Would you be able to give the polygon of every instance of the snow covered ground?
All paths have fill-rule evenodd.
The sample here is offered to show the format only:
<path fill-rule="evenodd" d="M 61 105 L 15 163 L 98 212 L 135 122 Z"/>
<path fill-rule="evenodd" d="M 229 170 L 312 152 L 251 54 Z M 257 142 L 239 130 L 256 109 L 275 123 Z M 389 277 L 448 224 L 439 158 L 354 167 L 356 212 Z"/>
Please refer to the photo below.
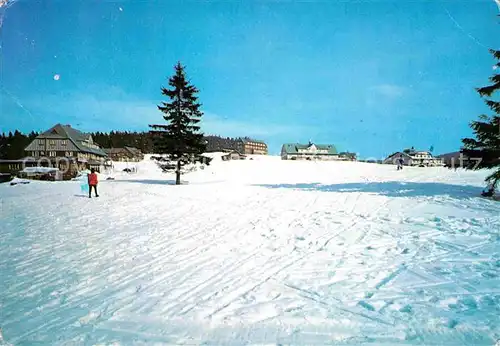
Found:
<path fill-rule="evenodd" d="M 32 182 L 26 185 L 0 184 L 0 323 L 5 341 L 14 345 L 169 344 L 239 345 L 244 344 L 360 344 L 493 345 L 500 337 L 500 203 L 478 197 L 487 172 L 469 172 L 439 168 L 406 168 L 399 172 L 392 166 L 345 162 L 304 162 L 282 161 L 277 157 L 255 157 L 251 160 L 222 162 L 216 158 L 209 166 L 183 176 L 186 185 L 173 186 L 174 176 L 161 173 L 150 159 L 137 164 L 137 174 L 122 173 L 123 164 L 115 165 L 114 181 L 101 176 L 98 198 L 89 199 L 81 191 L 79 182 Z"/>

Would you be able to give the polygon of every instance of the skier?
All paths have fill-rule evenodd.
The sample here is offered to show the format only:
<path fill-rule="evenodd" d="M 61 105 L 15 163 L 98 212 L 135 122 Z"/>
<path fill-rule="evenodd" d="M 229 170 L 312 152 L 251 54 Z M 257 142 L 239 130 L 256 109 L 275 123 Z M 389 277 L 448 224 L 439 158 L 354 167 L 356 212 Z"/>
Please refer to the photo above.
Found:
<path fill-rule="evenodd" d="M 401 155 L 398 160 L 397 170 L 401 170 L 403 169 L 403 165 L 404 161 Z"/>
<path fill-rule="evenodd" d="M 95 193 L 95 197 L 99 197 L 97 190 L 98 178 L 94 168 L 92 168 L 90 174 L 88 174 L 89 195 L 89 198 L 91 198 L 92 187 L 93 188 L 94 188 Z"/>

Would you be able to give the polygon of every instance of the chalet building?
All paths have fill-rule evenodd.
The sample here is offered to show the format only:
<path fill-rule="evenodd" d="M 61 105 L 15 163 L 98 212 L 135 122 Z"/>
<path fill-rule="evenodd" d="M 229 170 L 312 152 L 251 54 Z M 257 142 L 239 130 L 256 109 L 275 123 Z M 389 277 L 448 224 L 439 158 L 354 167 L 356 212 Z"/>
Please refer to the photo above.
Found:
<path fill-rule="evenodd" d="M 239 153 L 238 151 L 234 150 L 223 150 L 224 154 L 220 158 L 224 161 L 237 160 L 242 160 L 246 158 L 246 156 Z"/>
<path fill-rule="evenodd" d="M 108 155 L 109 159 L 113 161 L 126 162 L 138 162 L 144 160 L 144 154 L 138 149 L 134 147 L 125 147 L 121 148 L 106 148 L 102 150 Z"/>
<path fill-rule="evenodd" d="M 428 167 L 431 166 L 445 166 L 442 158 L 435 157 L 428 151 L 420 151 L 413 149 L 407 149 L 401 152 L 396 152 L 388 156 L 383 162 L 385 164 L 398 164 L 398 162 L 401 158 L 403 161 L 403 165 L 410 166 Z"/>
<path fill-rule="evenodd" d="M 91 135 L 82 133 L 68 125 L 58 124 L 36 137 L 25 149 L 26 157 L 36 160 L 38 166 L 52 167 L 57 168 L 64 173 L 64 177 L 67 179 L 75 176 L 78 171 L 94 168 L 99 172 L 104 168 L 107 159 L 107 155 L 93 140 Z"/>
<path fill-rule="evenodd" d="M 6 174 L 10 174 L 14 175 L 22 170 L 26 167 L 32 167 L 36 166 L 36 161 L 33 159 L 29 159 L 7 160 L 1 159 L 0 162 L 0 173 Z"/>
<path fill-rule="evenodd" d="M 258 140 L 251 139 L 247 137 L 243 138 L 241 138 L 237 140 L 237 151 L 243 154 L 248 155 L 267 155 L 268 153 L 268 148 L 266 143 L 262 141 Z"/>
<path fill-rule="evenodd" d="M 339 155 L 339 159 L 343 161 L 357 161 L 357 157 L 356 153 L 346 152 L 341 152 L 337 155 Z"/>
<path fill-rule="evenodd" d="M 13 177 L 23 170 L 28 167 L 34 167 L 37 165 L 36 160 L 28 158 L 24 159 L 13 160 L 9 159 L 0 159 L 0 183 L 8 181 Z"/>
<path fill-rule="evenodd" d="M 330 144 L 325 145 L 315 144 L 311 142 L 307 144 L 291 143 L 283 144 L 281 151 L 281 156 L 282 160 L 339 160 L 340 158 L 334 145 Z"/>

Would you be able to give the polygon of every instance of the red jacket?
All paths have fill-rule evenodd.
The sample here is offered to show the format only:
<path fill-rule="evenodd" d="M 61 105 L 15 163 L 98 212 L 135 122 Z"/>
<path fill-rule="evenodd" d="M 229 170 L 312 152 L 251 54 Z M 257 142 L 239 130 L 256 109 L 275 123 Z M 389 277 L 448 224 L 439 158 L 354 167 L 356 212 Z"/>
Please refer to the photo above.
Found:
<path fill-rule="evenodd" d="M 95 186 L 98 184 L 98 180 L 97 175 L 96 173 L 92 173 L 88 174 L 88 185 Z"/>

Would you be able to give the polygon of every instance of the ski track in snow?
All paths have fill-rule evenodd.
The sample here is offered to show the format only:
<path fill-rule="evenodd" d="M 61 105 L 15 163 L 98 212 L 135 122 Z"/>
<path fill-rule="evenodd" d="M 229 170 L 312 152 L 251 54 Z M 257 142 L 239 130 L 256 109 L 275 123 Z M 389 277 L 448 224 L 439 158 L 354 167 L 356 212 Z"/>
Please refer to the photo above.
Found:
<path fill-rule="evenodd" d="M 182 177 L 190 184 L 176 187 L 166 181 L 174 178 L 159 172 L 149 160 L 137 164 L 137 174 L 116 173 L 114 181 L 101 180 L 99 199 L 82 196 L 79 182 L 40 183 L 12 186 L 0 184 L 1 212 L 0 275 L 0 325 L 5 341 L 14 344 L 185 344 L 390 344 L 493 345 L 500 337 L 500 204 L 478 197 L 486 172 L 453 171 L 441 168 L 406 168 L 398 173 L 393 166 L 356 163 L 288 162 L 274 157 L 257 157 L 252 161 L 218 162 Z"/>

